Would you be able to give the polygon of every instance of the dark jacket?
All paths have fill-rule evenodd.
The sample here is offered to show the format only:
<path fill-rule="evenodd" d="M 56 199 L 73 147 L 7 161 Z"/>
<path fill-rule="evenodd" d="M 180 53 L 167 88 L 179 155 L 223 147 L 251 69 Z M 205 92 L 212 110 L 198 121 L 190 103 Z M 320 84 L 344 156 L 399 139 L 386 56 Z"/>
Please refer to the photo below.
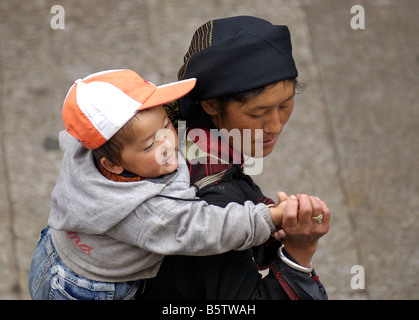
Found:
<path fill-rule="evenodd" d="M 266 300 L 289 299 L 327 299 L 327 294 L 314 272 L 310 275 L 292 269 L 286 265 L 278 258 L 277 251 L 281 243 L 271 238 L 264 244 L 244 251 L 232 251 L 222 254 L 202 257 L 182 256 L 166 256 L 156 278 L 148 279 L 143 293 L 137 295 L 137 299 L 196 299 L 215 300 L 222 299 L 229 300 L 233 299 L 250 300 L 262 299 Z M 224 207 L 231 202 L 242 204 L 247 200 L 257 203 L 273 203 L 273 201 L 263 195 L 260 189 L 249 176 L 245 175 L 240 164 L 211 164 L 209 154 L 211 150 L 209 141 L 195 141 L 208 157 L 205 162 L 188 159 L 191 177 L 191 184 L 200 186 L 197 195 L 211 204 Z M 215 181 L 211 181 L 207 184 L 199 183 L 207 176 L 216 176 Z M 266 277 L 262 278 L 258 271 L 269 267 L 269 273 Z M 207 129 L 208 137 L 211 135 Z M 233 152 L 230 147 L 229 152 Z"/>

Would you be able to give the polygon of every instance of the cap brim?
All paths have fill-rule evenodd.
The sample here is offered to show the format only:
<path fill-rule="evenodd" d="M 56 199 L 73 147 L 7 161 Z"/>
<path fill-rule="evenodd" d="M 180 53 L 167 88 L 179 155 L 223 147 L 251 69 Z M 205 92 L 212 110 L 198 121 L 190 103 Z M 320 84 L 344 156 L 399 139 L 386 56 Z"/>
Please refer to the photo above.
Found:
<path fill-rule="evenodd" d="M 160 86 L 158 86 L 156 90 L 152 95 L 138 110 L 142 110 L 167 103 L 178 99 L 182 97 L 188 93 L 193 89 L 195 85 L 197 80 L 193 78 L 188 79 L 171 83 Z"/>

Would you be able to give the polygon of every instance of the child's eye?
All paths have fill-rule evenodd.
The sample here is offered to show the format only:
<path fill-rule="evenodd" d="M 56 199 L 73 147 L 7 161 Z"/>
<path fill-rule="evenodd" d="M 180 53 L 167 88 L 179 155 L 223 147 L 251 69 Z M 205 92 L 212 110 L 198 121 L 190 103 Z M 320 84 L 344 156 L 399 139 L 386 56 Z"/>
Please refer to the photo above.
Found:
<path fill-rule="evenodd" d="M 154 144 L 154 142 L 153 142 L 143 150 L 148 150 L 152 149 L 152 148 Z"/>
<path fill-rule="evenodd" d="M 164 128 L 167 129 L 169 127 L 170 123 L 170 121 L 168 121 L 165 126 Z"/>

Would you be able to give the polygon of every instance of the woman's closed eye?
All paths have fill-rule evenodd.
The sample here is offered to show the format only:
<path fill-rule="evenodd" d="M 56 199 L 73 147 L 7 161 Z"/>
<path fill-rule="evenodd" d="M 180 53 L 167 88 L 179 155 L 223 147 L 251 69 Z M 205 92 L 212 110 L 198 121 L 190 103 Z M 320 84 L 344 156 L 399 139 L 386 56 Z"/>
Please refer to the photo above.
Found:
<path fill-rule="evenodd" d="M 264 116 L 264 112 L 263 114 L 249 114 L 250 117 L 256 119 L 260 118 Z"/>

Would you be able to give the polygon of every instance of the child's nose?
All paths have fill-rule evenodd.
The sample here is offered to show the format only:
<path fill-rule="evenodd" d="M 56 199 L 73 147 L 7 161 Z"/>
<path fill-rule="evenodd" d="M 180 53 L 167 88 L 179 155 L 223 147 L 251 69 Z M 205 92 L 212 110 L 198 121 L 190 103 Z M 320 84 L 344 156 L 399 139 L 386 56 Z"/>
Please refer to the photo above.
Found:
<path fill-rule="evenodd" d="M 171 144 L 170 139 L 169 140 L 166 134 L 163 138 L 162 145 L 164 149 L 163 154 L 165 156 L 167 156 L 168 152 L 168 150 L 170 150 L 172 146 L 172 142 Z"/>
<path fill-rule="evenodd" d="M 164 136 L 163 140 L 163 144 L 168 148 L 172 147 L 172 144 L 169 138 L 167 137 L 169 136 Z"/>

